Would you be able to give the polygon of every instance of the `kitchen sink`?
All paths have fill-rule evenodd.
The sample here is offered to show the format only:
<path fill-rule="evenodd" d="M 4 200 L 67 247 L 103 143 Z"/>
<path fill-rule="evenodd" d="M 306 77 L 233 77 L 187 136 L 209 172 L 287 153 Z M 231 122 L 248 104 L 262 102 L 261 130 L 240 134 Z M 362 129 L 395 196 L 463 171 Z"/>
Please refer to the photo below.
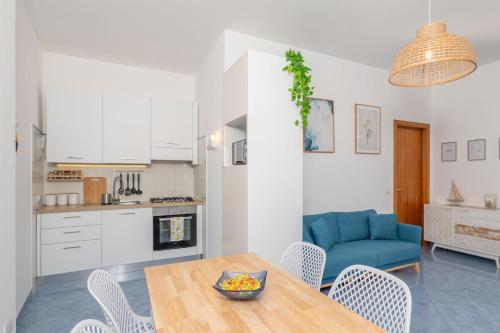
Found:
<path fill-rule="evenodd" d="M 142 203 L 142 201 L 136 200 L 138 201 L 132 200 L 130 201 L 121 201 L 120 200 L 119 205 L 138 205 Z"/>

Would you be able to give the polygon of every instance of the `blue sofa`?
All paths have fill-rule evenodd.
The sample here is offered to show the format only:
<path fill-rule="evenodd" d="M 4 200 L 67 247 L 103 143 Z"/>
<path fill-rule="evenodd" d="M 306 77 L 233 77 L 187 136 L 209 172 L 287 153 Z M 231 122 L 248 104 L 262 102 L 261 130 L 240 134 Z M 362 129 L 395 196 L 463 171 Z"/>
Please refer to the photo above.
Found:
<path fill-rule="evenodd" d="M 421 227 L 413 225 L 397 223 L 395 216 L 391 214 L 383 215 L 377 215 L 375 210 L 352 212 L 332 212 L 303 216 L 303 241 L 319 245 L 326 251 L 327 256 L 322 285 L 330 285 L 344 268 L 354 264 L 362 264 L 384 270 L 389 270 L 397 267 L 414 265 L 415 270 L 419 272 L 421 234 Z M 387 237 L 375 230 L 377 219 L 382 221 L 378 226 L 385 227 L 391 225 L 393 236 Z M 329 242 L 325 247 L 324 236 L 328 238 Z M 323 228 L 318 231 L 318 220 Z M 385 219 L 389 219 L 392 224 L 383 222 Z M 380 235 L 373 235 L 378 232 Z"/>

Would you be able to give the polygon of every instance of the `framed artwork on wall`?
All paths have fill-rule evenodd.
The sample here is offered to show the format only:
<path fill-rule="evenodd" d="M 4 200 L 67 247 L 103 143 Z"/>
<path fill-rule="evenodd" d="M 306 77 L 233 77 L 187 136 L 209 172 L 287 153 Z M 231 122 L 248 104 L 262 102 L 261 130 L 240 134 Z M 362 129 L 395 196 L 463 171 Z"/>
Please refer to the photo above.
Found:
<path fill-rule="evenodd" d="M 457 161 L 457 142 L 445 142 L 441 144 L 441 160 L 442 162 L 446 162 Z"/>
<path fill-rule="evenodd" d="M 468 159 L 469 161 L 473 161 L 486 160 L 486 139 L 478 139 L 474 140 L 469 140 L 468 143 Z"/>
<path fill-rule="evenodd" d="M 380 107 L 361 104 L 355 104 L 355 152 L 358 154 L 381 154 L 381 109 Z"/>
<path fill-rule="evenodd" d="M 335 149 L 334 144 L 335 144 L 334 139 L 335 134 L 334 131 L 334 101 L 325 99 L 314 98 L 310 98 L 311 108 L 308 120 L 308 127 L 304 131 L 304 153 L 334 153 Z"/>

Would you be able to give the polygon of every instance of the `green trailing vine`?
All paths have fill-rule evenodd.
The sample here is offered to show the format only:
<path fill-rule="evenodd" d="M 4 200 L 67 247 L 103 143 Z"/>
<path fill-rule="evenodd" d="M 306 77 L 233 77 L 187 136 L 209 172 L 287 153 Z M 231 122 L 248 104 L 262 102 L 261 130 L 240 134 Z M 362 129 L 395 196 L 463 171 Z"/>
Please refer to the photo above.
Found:
<path fill-rule="evenodd" d="M 293 76 L 293 86 L 287 90 L 291 93 L 291 99 L 295 104 L 298 107 L 303 128 L 307 128 L 308 124 L 308 117 L 311 107 L 309 98 L 313 93 L 314 87 L 311 87 L 311 80 L 310 69 L 304 63 L 304 59 L 300 51 L 296 51 L 291 49 L 285 53 L 285 57 L 288 63 L 289 64 L 282 69 Z M 299 126 L 299 120 L 295 120 L 295 125 Z"/>

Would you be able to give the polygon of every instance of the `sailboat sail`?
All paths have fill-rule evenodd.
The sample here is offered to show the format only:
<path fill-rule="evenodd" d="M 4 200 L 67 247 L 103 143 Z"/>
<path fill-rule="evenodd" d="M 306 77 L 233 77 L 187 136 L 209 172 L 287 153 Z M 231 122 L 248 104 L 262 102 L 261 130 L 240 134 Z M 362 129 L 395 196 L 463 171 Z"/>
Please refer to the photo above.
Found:
<path fill-rule="evenodd" d="M 452 181 L 450 193 L 447 199 L 449 202 L 456 203 L 463 202 L 464 200 L 458 189 L 455 184 L 454 181 Z"/>

